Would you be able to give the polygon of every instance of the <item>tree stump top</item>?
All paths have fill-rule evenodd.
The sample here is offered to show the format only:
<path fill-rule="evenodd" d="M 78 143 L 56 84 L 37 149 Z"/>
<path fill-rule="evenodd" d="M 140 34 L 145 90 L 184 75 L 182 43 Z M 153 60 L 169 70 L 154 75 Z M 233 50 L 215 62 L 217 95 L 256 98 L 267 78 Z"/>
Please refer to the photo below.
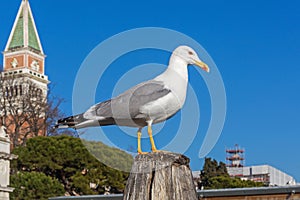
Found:
<path fill-rule="evenodd" d="M 161 151 L 163 152 L 159 152 L 151 153 L 137 155 L 135 158 L 135 161 L 140 161 L 155 160 L 159 160 L 163 162 L 172 162 L 184 165 L 189 164 L 190 160 L 189 158 L 184 155 L 176 153 Z"/>
<path fill-rule="evenodd" d="M 135 157 L 133 166 L 131 170 L 131 173 L 142 173 L 149 172 L 157 170 L 174 165 L 178 166 L 183 165 L 189 165 L 190 159 L 187 157 L 183 155 L 175 153 L 167 152 L 158 152 L 156 153 L 151 153 L 138 155 Z M 141 165 L 143 166 L 145 167 L 141 167 Z"/>
<path fill-rule="evenodd" d="M 152 153 L 139 155 L 135 158 L 130 175 L 127 182 L 124 195 L 124 200 L 161 200 L 159 199 L 168 200 L 197 200 L 196 190 L 193 182 L 192 175 L 189 165 L 190 159 L 183 155 L 175 153 L 167 152 L 160 152 L 156 153 Z"/>

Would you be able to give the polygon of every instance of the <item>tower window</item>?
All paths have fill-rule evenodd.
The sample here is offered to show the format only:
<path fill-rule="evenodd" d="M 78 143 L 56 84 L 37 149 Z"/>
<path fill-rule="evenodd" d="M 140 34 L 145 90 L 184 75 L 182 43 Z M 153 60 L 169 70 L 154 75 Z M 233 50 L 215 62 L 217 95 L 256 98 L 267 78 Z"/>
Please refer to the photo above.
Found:
<path fill-rule="evenodd" d="M 18 96 L 18 86 L 16 85 L 14 86 L 15 96 Z"/>
<path fill-rule="evenodd" d="M 19 85 L 19 91 L 20 95 L 23 95 L 22 85 Z"/>

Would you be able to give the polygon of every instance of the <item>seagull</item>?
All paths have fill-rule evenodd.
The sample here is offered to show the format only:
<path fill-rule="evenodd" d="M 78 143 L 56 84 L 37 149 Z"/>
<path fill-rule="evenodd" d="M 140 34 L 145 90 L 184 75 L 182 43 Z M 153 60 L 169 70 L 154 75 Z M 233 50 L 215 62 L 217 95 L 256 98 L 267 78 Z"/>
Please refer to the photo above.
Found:
<path fill-rule="evenodd" d="M 55 128 L 70 128 L 79 129 L 88 127 L 114 125 L 133 127 L 138 127 L 137 135 L 138 141 L 137 154 L 144 154 L 141 148 L 141 139 L 143 127 L 147 126 L 152 152 L 158 152 L 152 134 L 152 125 L 158 123 L 165 121 L 173 116 L 183 107 L 186 97 L 188 81 L 188 71 L 187 66 L 191 65 L 195 65 L 207 72 L 211 69 L 202 61 L 200 59 L 195 51 L 191 47 L 185 46 L 179 46 L 172 52 L 167 69 L 161 74 L 151 80 L 146 81 L 134 86 L 118 96 L 108 100 L 99 103 L 90 107 L 86 112 L 73 116 L 58 120 Z"/>

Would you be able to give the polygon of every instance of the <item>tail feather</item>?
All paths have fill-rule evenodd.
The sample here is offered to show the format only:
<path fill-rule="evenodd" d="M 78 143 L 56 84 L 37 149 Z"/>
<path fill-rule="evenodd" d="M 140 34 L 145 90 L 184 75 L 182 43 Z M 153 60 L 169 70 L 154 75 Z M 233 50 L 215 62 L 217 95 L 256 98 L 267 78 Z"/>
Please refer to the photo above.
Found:
<path fill-rule="evenodd" d="M 88 119 L 84 118 L 83 114 L 78 114 L 80 115 L 70 116 L 66 118 L 60 119 L 59 119 L 54 127 L 56 129 L 64 128 L 68 128 L 79 129 L 88 127 L 103 126 L 112 125 L 116 124 L 116 122 L 114 118 L 110 117 L 106 118 L 104 117 L 100 117 L 93 119 Z"/>
<path fill-rule="evenodd" d="M 78 124 L 83 122 L 87 120 L 83 117 L 83 114 L 78 114 L 80 115 L 71 116 L 66 118 L 60 119 L 57 121 L 57 123 L 54 128 L 73 128 L 75 129 Z"/>

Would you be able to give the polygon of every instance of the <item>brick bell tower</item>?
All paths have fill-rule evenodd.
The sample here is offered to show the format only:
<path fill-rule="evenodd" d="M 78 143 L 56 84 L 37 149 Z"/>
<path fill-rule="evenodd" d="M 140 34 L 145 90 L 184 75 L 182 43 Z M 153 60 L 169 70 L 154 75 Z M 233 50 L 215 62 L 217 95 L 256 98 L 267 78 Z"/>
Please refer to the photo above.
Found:
<path fill-rule="evenodd" d="M 45 56 L 38 33 L 33 16 L 28 0 L 22 0 L 21 4 L 19 9 L 11 32 L 3 54 L 3 73 L 5 77 L 10 75 L 26 77 L 30 79 L 42 90 L 42 94 L 46 96 L 47 94 L 48 77 L 45 74 Z"/>
<path fill-rule="evenodd" d="M 12 144 L 19 144 L 22 140 L 39 135 L 46 135 L 46 128 L 41 125 L 45 125 L 45 112 L 41 109 L 47 100 L 48 85 L 49 83 L 48 78 L 45 74 L 45 56 L 34 19 L 30 5 L 28 0 L 21 0 L 21 3 L 3 54 L 3 70 L 0 74 L 0 79 L 2 79 L 0 90 L 0 99 L 2 103 L 0 106 L 0 126 L 5 124 Z M 20 114 L 19 121 L 15 122 L 13 116 L 19 116 Z M 33 117 L 32 109 L 37 115 Z M 30 101 L 24 101 L 25 98 L 30 99 Z M 24 105 L 27 105 L 27 110 L 26 110 Z M 28 107 L 32 106 L 31 111 Z M 39 114 L 36 110 L 40 110 Z M 10 80 L 5 82 L 4 80 Z M 27 121 L 25 122 L 25 117 Z"/>

